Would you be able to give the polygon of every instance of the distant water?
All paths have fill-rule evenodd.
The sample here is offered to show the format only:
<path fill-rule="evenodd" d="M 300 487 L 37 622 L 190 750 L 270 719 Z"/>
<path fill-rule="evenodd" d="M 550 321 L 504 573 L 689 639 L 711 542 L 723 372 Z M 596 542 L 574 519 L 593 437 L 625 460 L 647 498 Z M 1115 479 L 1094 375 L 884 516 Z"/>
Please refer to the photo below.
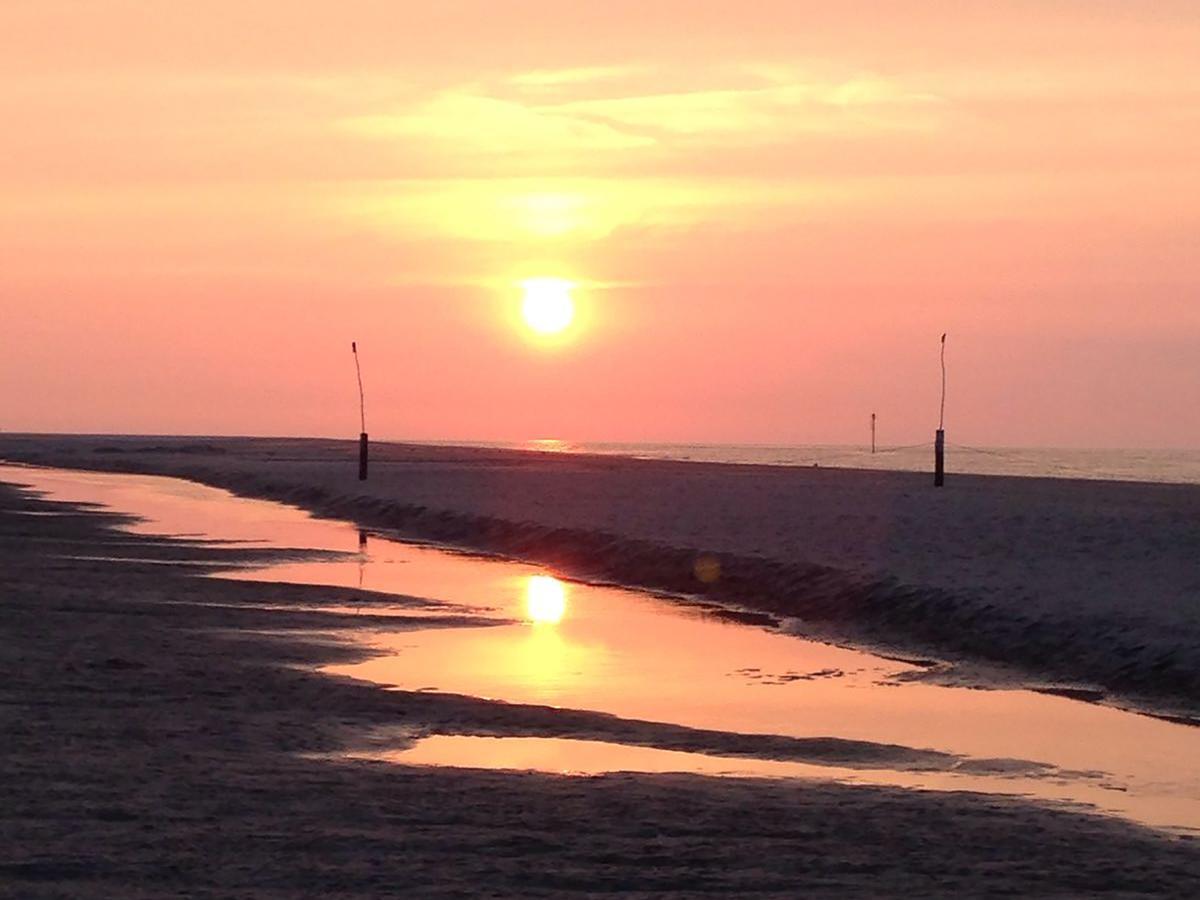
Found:
<path fill-rule="evenodd" d="M 947 472 L 999 475 L 1200 484 L 1200 450 L 1070 449 L 1004 447 L 974 447 L 947 443 Z M 812 466 L 905 471 L 933 471 L 933 443 L 899 447 L 879 446 L 873 455 L 868 446 L 840 445 L 809 445 L 783 446 L 715 444 L 601 443 L 540 440 L 520 443 L 481 443 L 477 445 L 539 450 L 544 452 L 589 453 L 637 458 L 806 467 Z"/>

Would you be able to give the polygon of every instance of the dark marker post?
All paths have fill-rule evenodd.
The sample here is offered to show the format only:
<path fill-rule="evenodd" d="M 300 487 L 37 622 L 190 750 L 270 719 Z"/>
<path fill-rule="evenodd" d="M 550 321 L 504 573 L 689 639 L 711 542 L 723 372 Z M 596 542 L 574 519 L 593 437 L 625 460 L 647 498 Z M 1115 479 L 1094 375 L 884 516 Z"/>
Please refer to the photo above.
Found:
<path fill-rule="evenodd" d="M 876 413 L 871 413 L 871 453 L 875 455 L 876 449 Z"/>
<path fill-rule="evenodd" d="M 352 341 L 352 352 L 354 356 L 360 397 L 360 416 L 361 430 L 359 444 L 359 470 L 358 477 L 361 482 L 367 480 L 368 468 L 368 436 L 365 426 L 365 403 L 359 358 L 357 352 L 356 342 Z"/>
<path fill-rule="evenodd" d="M 934 485 L 939 487 L 944 485 L 944 450 L 945 446 L 944 433 L 945 392 L 946 388 L 945 349 L 946 334 L 941 335 L 941 369 L 942 375 L 939 425 L 935 438 L 935 474 Z"/>

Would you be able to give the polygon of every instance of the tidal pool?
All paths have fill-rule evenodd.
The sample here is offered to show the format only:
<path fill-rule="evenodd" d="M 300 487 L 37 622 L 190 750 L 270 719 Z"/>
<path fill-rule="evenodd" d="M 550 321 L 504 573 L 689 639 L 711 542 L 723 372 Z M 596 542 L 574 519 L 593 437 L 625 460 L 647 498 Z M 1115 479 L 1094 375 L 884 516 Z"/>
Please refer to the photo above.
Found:
<path fill-rule="evenodd" d="M 339 558 L 291 562 L 222 573 L 219 577 L 361 588 L 460 605 L 503 623 L 489 627 L 366 632 L 347 626 L 347 634 L 380 653 L 362 662 L 328 667 L 328 672 L 402 688 L 603 712 L 622 717 L 733 733 L 842 738 L 944 751 L 974 762 L 959 771 L 918 772 L 900 769 L 840 767 L 744 757 L 726 757 L 584 740 L 435 734 L 409 747 L 374 754 L 400 763 L 522 769 L 593 774 L 608 771 L 685 771 L 703 774 L 833 778 L 852 782 L 1009 794 L 1081 803 L 1153 826 L 1200 831 L 1200 729 L 1080 701 L 1023 690 L 972 690 L 896 679 L 916 667 L 857 650 L 832 646 L 724 619 L 701 606 L 627 589 L 569 582 L 540 567 L 397 541 L 277 503 L 253 500 L 179 479 L 0 465 L 0 480 L 29 484 L 54 499 L 95 503 L 139 517 L 129 531 L 213 541 L 244 541 L 258 547 L 341 551 Z M 343 597 L 323 608 L 351 613 Z M 1046 764 L 1042 770 L 1014 764 L 1016 759 Z"/>

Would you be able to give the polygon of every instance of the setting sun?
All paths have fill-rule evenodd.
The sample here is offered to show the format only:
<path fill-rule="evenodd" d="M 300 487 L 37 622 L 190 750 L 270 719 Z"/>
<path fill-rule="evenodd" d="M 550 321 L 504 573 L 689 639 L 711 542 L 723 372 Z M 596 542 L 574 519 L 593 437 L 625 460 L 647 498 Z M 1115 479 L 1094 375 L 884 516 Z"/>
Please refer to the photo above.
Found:
<path fill-rule="evenodd" d="M 560 333 L 570 326 L 574 318 L 575 308 L 571 294 L 574 284 L 564 279 L 556 278 L 535 278 L 522 281 L 521 286 L 523 291 L 522 312 L 523 320 L 530 329 L 540 334 L 551 335 Z"/>

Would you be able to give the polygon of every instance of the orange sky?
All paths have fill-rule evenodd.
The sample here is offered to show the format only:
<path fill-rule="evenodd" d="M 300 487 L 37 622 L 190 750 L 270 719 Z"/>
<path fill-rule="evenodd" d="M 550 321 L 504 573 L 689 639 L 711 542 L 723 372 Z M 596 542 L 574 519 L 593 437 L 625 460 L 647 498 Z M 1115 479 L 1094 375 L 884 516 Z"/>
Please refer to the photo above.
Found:
<path fill-rule="evenodd" d="M 948 429 L 962 443 L 1200 447 L 1200 8 L 1194 1 L 821 4 L 804 2 L 405 2 L 6 0 L 0 21 L 0 429 L 340 435 L 358 432 L 351 338 L 362 347 L 371 433 L 393 438 L 861 442 L 874 409 L 884 443 L 922 441 L 937 424 L 937 335 L 950 331 Z M 567 342 L 534 343 L 515 322 L 522 278 L 575 280 L 580 319 Z"/>

